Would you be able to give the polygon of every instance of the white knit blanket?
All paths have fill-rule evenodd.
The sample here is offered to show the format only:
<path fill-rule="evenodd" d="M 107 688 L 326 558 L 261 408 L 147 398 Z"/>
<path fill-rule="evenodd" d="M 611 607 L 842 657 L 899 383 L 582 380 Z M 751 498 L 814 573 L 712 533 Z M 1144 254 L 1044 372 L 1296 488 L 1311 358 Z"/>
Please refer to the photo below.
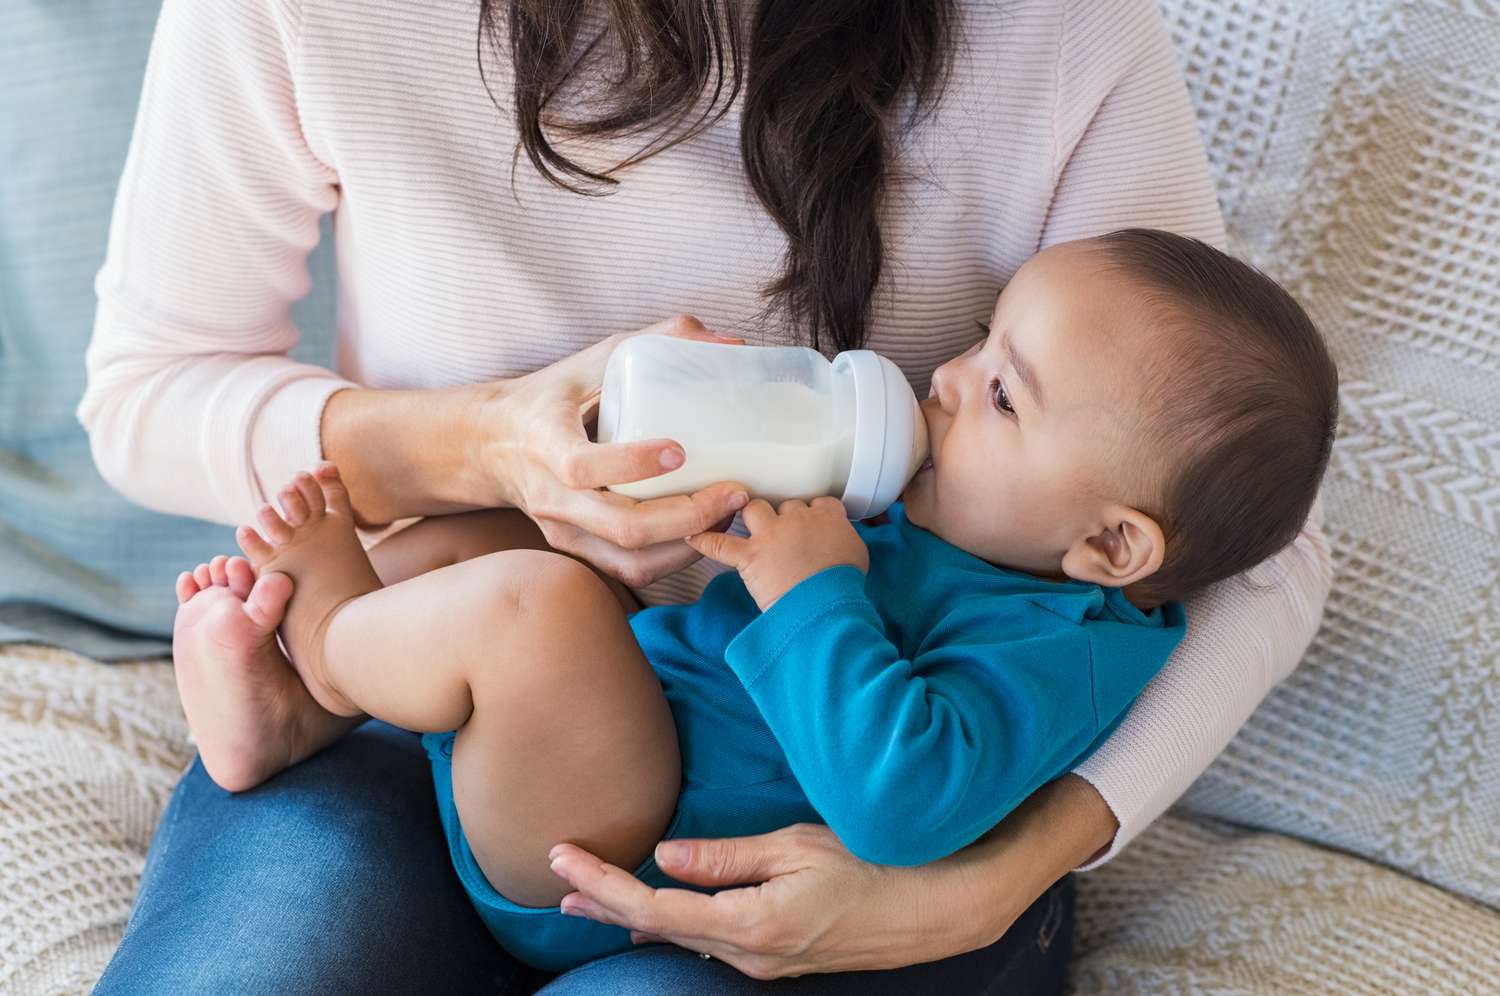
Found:
<path fill-rule="evenodd" d="M 1342 417 L 1325 496 L 1336 578 L 1322 629 L 1302 666 L 1269 699 L 1186 799 L 1187 808 L 1365 855 L 1482 902 L 1500 906 L 1500 257 L 1500 4 L 1492 0 L 1308 0 L 1269 2 L 1174 0 L 1167 4 L 1215 169 L 1234 248 L 1292 287 L 1328 335 L 1340 366 Z"/>
<path fill-rule="evenodd" d="M 1235 249 L 1290 285 L 1329 334 L 1343 372 L 1343 425 L 1325 495 L 1338 575 L 1323 628 L 1302 668 L 1272 695 L 1181 805 L 1110 865 L 1083 878 L 1073 988 L 1080 993 L 1486 993 L 1500 991 L 1500 585 L 1500 3 L 1495 0 L 1165 0 L 1213 160 Z M 0 658 L 0 993 L 85 992 L 101 970 L 122 930 L 153 825 L 190 753 L 168 666 L 160 662 L 102 666 L 58 651 L 9 648 Z"/>

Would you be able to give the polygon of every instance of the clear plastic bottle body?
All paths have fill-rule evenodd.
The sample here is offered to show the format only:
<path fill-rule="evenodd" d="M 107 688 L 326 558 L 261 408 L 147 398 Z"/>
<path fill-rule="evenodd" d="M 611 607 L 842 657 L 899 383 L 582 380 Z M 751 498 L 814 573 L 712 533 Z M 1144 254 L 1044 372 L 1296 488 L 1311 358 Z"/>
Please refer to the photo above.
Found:
<path fill-rule="evenodd" d="M 840 494 L 846 482 L 852 450 L 854 390 L 820 353 L 804 347 L 750 347 L 657 336 L 637 336 L 622 342 L 610 359 L 602 389 L 597 438 L 602 442 L 671 437 L 682 445 L 686 459 L 682 467 L 656 477 L 610 486 L 610 490 L 639 499 L 687 493 L 723 480 L 742 481 L 754 496 L 773 501 Z"/>
<path fill-rule="evenodd" d="M 610 490 L 637 499 L 688 493 L 723 480 L 740 481 L 753 496 L 776 502 L 791 498 L 839 497 L 854 519 L 876 514 L 891 503 L 927 454 L 926 426 L 907 380 L 892 362 L 867 350 L 846 351 L 831 361 L 806 347 L 758 347 L 711 343 L 655 334 L 627 338 L 614 351 L 604 373 L 596 437 L 600 443 L 669 437 L 682 445 L 686 457 L 682 467 L 652 478 L 609 486 Z"/>

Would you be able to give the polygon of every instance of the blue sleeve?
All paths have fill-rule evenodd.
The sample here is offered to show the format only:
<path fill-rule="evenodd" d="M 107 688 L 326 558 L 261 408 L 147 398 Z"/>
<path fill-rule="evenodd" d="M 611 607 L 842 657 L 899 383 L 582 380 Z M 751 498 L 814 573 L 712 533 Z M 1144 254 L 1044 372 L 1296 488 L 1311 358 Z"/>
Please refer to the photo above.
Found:
<path fill-rule="evenodd" d="M 864 591 L 864 575 L 854 567 L 840 565 L 806 578 L 739 633 L 726 649 L 726 659 L 765 718 L 810 802 L 851 853 L 868 862 L 916 866 L 954 853 L 984 834 L 1035 789 L 1067 770 L 1069 762 L 1092 741 L 1096 728 L 1087 640 L 1076 626 L 1034 607 L 1013 626 L 945 624 L 913 660 L 904 660 Z"/>

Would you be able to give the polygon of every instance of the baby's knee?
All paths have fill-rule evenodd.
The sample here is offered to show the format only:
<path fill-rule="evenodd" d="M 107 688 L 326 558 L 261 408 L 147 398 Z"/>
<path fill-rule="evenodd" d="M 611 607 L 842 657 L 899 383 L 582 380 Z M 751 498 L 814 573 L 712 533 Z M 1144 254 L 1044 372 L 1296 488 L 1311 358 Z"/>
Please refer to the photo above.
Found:
<path fill-rule="evenodd" d="M 593 570 L 578 560 L 552 551 L 536 550 L 508 550 L 485 556 L 471 562 L 473 571 L 481 578 L 484 599 L 493 607 L 490 616 L 501 627 L 524 619 L 526 624 L 545 627 L 554 620 L 560 625 L 579 625 L 605 611 L 619 611 L 613 594 Z"/>

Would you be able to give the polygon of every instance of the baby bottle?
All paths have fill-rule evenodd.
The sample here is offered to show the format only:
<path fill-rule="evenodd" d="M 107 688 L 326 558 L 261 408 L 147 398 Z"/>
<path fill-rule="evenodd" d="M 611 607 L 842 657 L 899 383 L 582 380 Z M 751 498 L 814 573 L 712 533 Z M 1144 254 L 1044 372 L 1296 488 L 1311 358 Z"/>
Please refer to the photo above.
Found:
<path fill-rule="evenodd" d="M 928 454 L 927 428 L 910 385 L 896 364 L 870 350 L 843 351 L 831 361 L 807 347 L 762 347 L 716 343 L 653 334 L 628 337 L 612 353 L 604 373 L 596 433 L 599 442 L 624 442 L 663 437 L 679 441 L 686 455 L 683 465 L 662 475 L 609 488 L 637 500 L 690 492 L 723 480 L 743 481 L 752 496 L 775 502 L 789 498 L 840 497 L 851 520 L 873 517 L 892 504 Z"/>

